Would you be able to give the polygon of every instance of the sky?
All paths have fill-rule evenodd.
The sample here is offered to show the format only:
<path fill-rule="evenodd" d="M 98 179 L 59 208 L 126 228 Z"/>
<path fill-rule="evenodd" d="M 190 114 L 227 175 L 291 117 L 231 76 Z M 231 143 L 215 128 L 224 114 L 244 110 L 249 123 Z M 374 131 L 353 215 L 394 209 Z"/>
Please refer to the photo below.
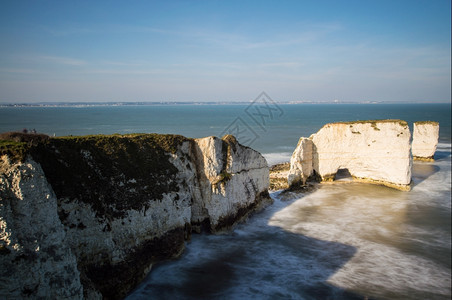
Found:
<path fill-rule="evenodd" d="M 78 1 L 36 1 L 6 0 L 0 2 L 0 103 L 74 101 L 88 102 L 123 101 L 251 101 L 263 91 L 276 101 L 374 101 L 451 102 L 451 0 L 433 0 L 285 1 Z"/>

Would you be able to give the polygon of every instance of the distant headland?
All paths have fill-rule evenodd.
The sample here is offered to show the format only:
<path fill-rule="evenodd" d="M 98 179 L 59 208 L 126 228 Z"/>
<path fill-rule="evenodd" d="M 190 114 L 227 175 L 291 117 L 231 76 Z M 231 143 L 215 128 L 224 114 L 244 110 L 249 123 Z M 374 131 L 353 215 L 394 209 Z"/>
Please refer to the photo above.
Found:
<path fill-rule="evenodd" d="M 150 106 L 173 105 L 248 105 L 253 102 L 253 100 L 245 101 L 236 101 L 230 100 L 232 101 L 118 101 L 102 102 L 98 101 L 94 102 L 85 101 L 77 102 L 64 101 L 32 102 L 19 102 L 15 103 L 11 102 L 0 103 L 0 107 L 86 107 L 109 106 Z M 283 101 L 275 101 L 275 103 L 279 105 L 294 104 L 450 104 L 450 102 L 439 102 L 417 101 L 371 101 L 367 100 L 357 101 L 345 101 L 336 99 L 336 100 L 319 101 L 305 100 Z"/>

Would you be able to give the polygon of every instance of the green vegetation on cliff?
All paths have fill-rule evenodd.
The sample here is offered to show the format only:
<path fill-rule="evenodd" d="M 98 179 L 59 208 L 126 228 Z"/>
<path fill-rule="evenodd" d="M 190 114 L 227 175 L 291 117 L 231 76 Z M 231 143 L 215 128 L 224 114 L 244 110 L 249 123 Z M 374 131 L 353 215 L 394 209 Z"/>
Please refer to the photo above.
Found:
<path fill-rule="evenodd" d="M 326 124 L 325 126 L 333 124 L 347 124 L 351 125 L 356 124 L 365 124 L 370 123 L 372 127 L 376 128 L 377 123 L 397 123 L 402 126 L 408 126 L 408 124 L 406 121 L 397 119 L 383 119 L 381 120 L 366 120 L 348 121 L 344 121 Z"/>
<path fill-rule="evenodd" d="M 15 161 L 19 161 L 23 162 L 29 153 L 31 148 L 39 144 L 46 143 L 49 138 L 47 135 L 41 134 L 30 134 L 19 132 L 8 132 L 0 134 L 0 155 L 8 155 L 11 160 Z"/>
<path fill-rule="evenodd" d="M 177 180 L 177 169 L 170 161 L 171 154 L 175 154 L 183 142 L 191 140 L 182 136 L 176 135 L 148 134 L 136 134 L 122 135 L 109 135 L 73 136 L 43 139 L 38 142 L 19 142 L 12 140 L 1 140 L 0 145 L 1 155 L 6 154 L 13 159 L 23 161 L 28 153 L 41 165 L 48 180 L 59 199 L 66 199 L 77 200 L 91 205 L 99 217 L 110 219 L 124 216 L 125 211 L 132 209 L 141 209 L 150 200 L 158 201 L 162 199 L 164 194 L 179 191 Z M 21 139 L 27 139 L 30 135 L 24 135 Z M 64 220 L 64 212 L 59 216 Z"/>
<path fill-rule="evenodd" d="M 438 122 L 434 121 L 418 121 L 413 123 L 416 125 L 429 125 L 427 124 L 437 126 L 440 124 Z"/>
<path fill-rule="evenodd" d="M 27 154 L 29 150 L 29 146 L 24 142 L 18 142 L 7 140 L 0 140 L 0 155 L 5 155 L 5 154 L 9 156 L 11 160 L 16 161 L 23 161 Z"/>

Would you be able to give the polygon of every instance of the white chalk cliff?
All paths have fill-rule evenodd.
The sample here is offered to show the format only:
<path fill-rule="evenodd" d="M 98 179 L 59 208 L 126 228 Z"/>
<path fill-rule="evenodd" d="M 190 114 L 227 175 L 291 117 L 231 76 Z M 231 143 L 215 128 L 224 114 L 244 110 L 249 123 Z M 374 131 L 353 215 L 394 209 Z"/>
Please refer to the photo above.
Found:
<path fill-rule="evenodd" d="M 51 139 L 49 143 L 30 152 L 24 161 L 11 162 L 7 155 L 3 155 L 0 167 L 0 298 L 24 298 L 118 299 L 123 297 L 146 276 L 155 262 L 177 256 L 183 251 L 185 242 L 193 231 L 205 230 L 215 232 L 230 228 L 250 212 L 271 201 L 268 192 L 269 181 L 267 161 L 258 152 L 241 145 L 231 135 L 222 139 L 211 137 L 193 140 L 178 136 L 147 135 L 82 137 L 64 139 Z"/>
<path fill-rule="evenodd" d="M 259 198 L 268 194 L 269 180 L 268 166 L 264 157 L 252 149 L 238 144 L 234 137 L 229 135 L 222 139 L 211 137 L 196 139 L 196 159 L 201 167 L 199 171 L 200 191 L 199 201 L 195 202 L 192 209 L 192 224 L 201 224 L 208 220 L 211 232 L 232 225 L 228 219 L 230 215 L 240 217 L 252 208 L 260 204 Z"/>
<path fill-rule="evenodd" d="M 316 177 L 321 181 L 329 181 L 334 180 L 335 175 L 339 169 L 347 169 L 355 180 L 381 184 L 404 190 L 409 190 L 411 181 L 411 167 L 412 161 L 410 149 L 410 132 L 406 122 L 399 120 L 376 120 L 372 121 L 343 122 L 327 124 L 309 138 L 301 138 L 291 158 L 291 166 L 288 177 L 288 185 L 304 184 L 309 177 Z"/>
<path fill-rule="evenodd" d="M 431 121 L 421 121 L 413 123 L 413 132 L 412 151 L 413 159 L 420 160 L 429 161 L 433 161 L 435 152 L 437 147 L 439 136 L 439 123 Z"/>
<path fill-rule="evenodd" d="M 28 160 L 20 164 L 12 164 L 7 156 L 2 156 L 0 162 L 0 267 L 0 299 L 21 299 L 25 297 L 48 299 L 81 299 L 83 295 L 83 290 L 80 280 L 80 273 L 77 267 L 77 262 L 67 242 L 65 230 L 58 217 L 56 196 L 47 181 L 39 164 L 32 160 Z"/>
<path fill-rule="evenodd" d="M 288 175 L 288 182 L 289 186 L 300 182 L 304 185 L 310 176 L 314 175 L 313 156 L 313 141 L 309 138 L 301 137 L 296 148 L 293 153 L 291 157 L 290 164 L 290 169 Z"/>

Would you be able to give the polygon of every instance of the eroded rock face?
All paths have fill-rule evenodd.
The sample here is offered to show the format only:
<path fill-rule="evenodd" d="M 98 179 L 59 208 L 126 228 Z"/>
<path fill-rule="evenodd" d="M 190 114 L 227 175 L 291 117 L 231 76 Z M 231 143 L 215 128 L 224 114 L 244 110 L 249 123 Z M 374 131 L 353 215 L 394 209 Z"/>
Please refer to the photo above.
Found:
<path fill-rule="evenodd" d="M 67 233 L 67 243 L 76 257 L 85 298 L 121 298 L 143 279 L 156 261 L 178 256 L 184 248 L 184 242 L 190 233 L 192 193 L 191 189 L 195 176 L 194 168 L 189 163 L 191 140 L 181 136 L 149 135 L 116 136 L 94 136 L 52 139 L 49 143 L 36 148 L 32 153 L 33 158 L 41 164 L 46 177 L 57 197 L 58 209 L 58 216 Z"/>
<path fill-rule="evenodd" d="M 410 131 L 406 122 L 397 120 L 346 122 L 328 124 L 324 126 L 315 134 L 308 139 L 302 138 L 294 152 L 291 161 L 291 168 L 288 178 L 290 185 L 304 183 L 309 176 L 318 176 L 321 181 L 327 181 L 334 180 L 335 175 L 339 169 L 347 169 L 356 180 L 381 184 L 404 190 L 410 190 L 411 176 Z"/>
<path fill-rule="evenodd" d="M 241 218 L 261 204 L 267 204 L 270 199 L 268 194 L 269 180 L 268 166 L 264 157 L 250 148 L 241 145 L 230 135 L 222 139 L 214 137 L 208 137 L 195 140 L 195 154 L 198 167 L 198 173 L 200 192 L 200 201 L 195 202 L 192 217 L 192 224 L 207 224 L 212 232 L 228 228 Z"/>
<path fill-rule="evenodd" d="M 288 181 L 289 187 L 296 183 L 300 182 L 304 185 L 309 177 L 313 174 L 313 143 L 312 139 L 301 137 L 296 148 L 291 157 L 290 164 L 290 170 L 288 176 Z"/>
<path fill-rule="evenodd" d="M 241 145 L 231 135 L 221 139 L 213 137 L 194 140 L 178 136 L 146 135 L 122 136 L 84 137 L 62 139 L 52 139 L 45 145 L 35 148 L 25 162 L 11 164 L 5 156 L 1 166 L 0 194 L 1 252 L 2 268 L 1 272 L 0 295 L 10 295 L 53 298 L 122 298 L 145 277 L 155 262 L 177 256 L 183 251 L 186 240 L 190 238 L 192 230 L 200 231 L 202 227 L 211 232 L 227 229 L 260 205 L 271 201 L 268 192 L 269 181 L 267 163 L 259 153 Z"/>
<path fill-rule="evenodd" d="M 419 160 L 430 161 L 434 161 L 434 155 L 437 147 L 439 136 L 439 123 L 431 121 L 422 121 L 413 123 L 413 132 L 412 151 L 413 159 Z"/>
<path fill-rule="evenodd" d="M 67 243 L 67 236 L 57 214 L 57 200 L 53 191 L 49 185 L 40 166 L 32 160 L 28 160 L 23 163 L 11 163 L 6 155 L 0 159 L 0 264 L 0 299 L 22 299 L 28 297 L 48 299 L 83 299 L 83 289 L 80 279 L 80 273 L 77 268 L 77 262 L 76 257 Z"/>

